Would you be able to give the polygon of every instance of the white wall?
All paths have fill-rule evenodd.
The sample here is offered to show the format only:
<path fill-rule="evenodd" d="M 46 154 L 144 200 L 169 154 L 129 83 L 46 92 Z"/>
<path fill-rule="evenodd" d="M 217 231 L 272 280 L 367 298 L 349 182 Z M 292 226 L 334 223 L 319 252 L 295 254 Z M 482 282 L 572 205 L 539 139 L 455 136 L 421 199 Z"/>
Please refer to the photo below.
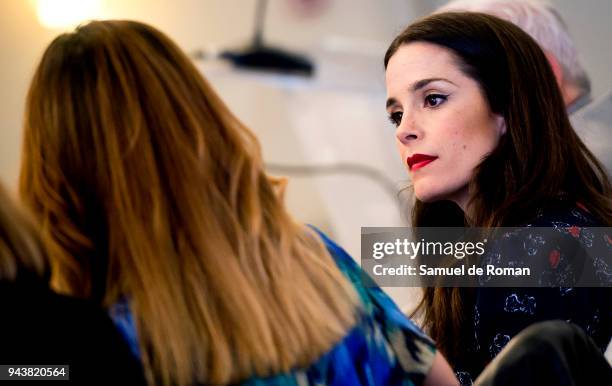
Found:
<path fill-rule="evenodd" d="M 0 179 L 11 187 L 15 186 L 20 155 L 21 137 L 21 126 L 24 102 L 30 78 L 35 67 L 35 63 L 44 48 L 55 34 L 42 28 L 37 21 L 31 5 L 28 1 L 12 0 L 2 0 L 0 4 L 0 58 L 2 65 L 0 76 Z"/>
<path fill-rule="evenodd" d="M 386 44 L 403 24 L 414 14 L 409 3 L 399 0 L 388 0 L 383 4 L 366 0 L 331 0 L 318 18 L 300 18 L 292 9 L 289 0 L 269 0 L 264 40 L 279 46 L 289 46 L 296 51 L 321 52 L 323 46 L 341 46 L 349 50 L 356 48 L 366 52 L 368 67 L 353 66 L 355 71 L 347 72 L 344 64 L 326 57 L 329 67 L 318 72 L 337 83 L 322 87 L 335 88 L 340 80 L 346 89 L 341 96 L 353 95 L 352 89 L 359 88 L 364 96 L 373 91 L 382 99 L 382 66 L 379 61 Z M 0 179 L 12 189 L 16 186 L 20 151 L 23 105 L 29 81 L 36 64 L 45 47 L 60 31 L 46 30 L 39 25 L 35 13 L 35 0 L 3 0 L 0 4 L 0 36 L 3 70 L 0 74 L 2 102 L 0 106 Z M 151 23 L 170 35 L 189 53 L 199 49 L 238 47 L 248 42 L 254 28 L 255 0 L 226 1 L 220 0 L 103 0 L 99 18 L 131 18 Z M 296 105 L 292 109 L 293 116 L 289 116 L 283 103 L 287 95 L 278 87 L 255 81 L 248 84 L 249 92 L 245 92 L 245 85 L 212 74 L 211 81 L 233 110 L 260 136 L 266 161 L 299 164 L 313 159 L 316 154 L 314 147 L 307 156 L 302 149 L 302 141 L 313 143 L 313 138 L 298 133 L 287 123 L 305 116 Z M 325 213 L 327 204 L 317 197 L 319 193 L 308 179 L 299 179 L 292 182 L 289 188 L 289 204 L 300 219 L 317 224 L 329 231 L 335 231 Z M 382 100 L 371 101 L 362 114 L 380 117 L 385 126 Z M 333 111 L 317 110 L 312 103 L 307 113 L 335 116 Z M 338 116 L 335 129 L 344 130 L 342 123 L 351 121 Z M 396 177 L 403 177 L 401 168 L 396 164 L 391 164 Z M 382 149 L 392 142 L 391 132 L 383 132 L 387 139 Z M 362 152 L 356 157 L 367 163 L 370 155 Z M 351 161 L 351 157 L 333 157 L 328 160 L 341 159 Z M 329 152 L 334 153 L 334 144 L 328 144 Z M 386 168 L 379 158 L 378 167 Z M 363 131 L 379 129 L 367 127 Z M 315 140 L 326 140 L 321 136 Z"/>

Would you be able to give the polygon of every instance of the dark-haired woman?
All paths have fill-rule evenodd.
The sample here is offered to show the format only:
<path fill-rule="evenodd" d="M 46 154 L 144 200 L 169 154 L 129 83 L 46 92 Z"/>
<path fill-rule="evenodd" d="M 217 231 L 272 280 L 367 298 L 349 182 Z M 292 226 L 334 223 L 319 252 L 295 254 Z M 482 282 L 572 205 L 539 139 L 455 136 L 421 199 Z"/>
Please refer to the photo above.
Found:
<path fill-rule="evenodd" d="M 505 240 L 504 246 L 516 255 L 505 263 L 522 264 L 524 256 L 546 262 L 551 275 L 558 278 L 561 273 L 573 274 L 571 255 L 575 248 L 608 247 L 606 238 L 591 240 L 586 235 L 588 229 L 612 225 L 612 205 L 610 184 L 601 165 L 580 140 L 569 123 L 555 79 L 543 52 L 529 36 L 513 25 L 494 17 L 475 13 L 443 13 L 425 18 L 407 27 L 392 43 L 385 56 L 388 115 L 395 125 L 398 149 L 410 175 L 416 199 L 413 215 L 413 226 L 446 226 L 548 228 L 556 227 L 568 230 L 553 243 L 544 243 L 527 251 L 526 243 L 531 231 L 520 231 Z M 554 319 L 570 321 L 581 326 L 604 351 L 612 334 L 612 300 L 610 288 L 560 288 L 480 288 L 476 290 L 456 288 L 427 288 L 420 306 L 427 330 L 454 367 L 462 383 L 470 384 L 494 356 L 523 328 L 539 321 Z M 590 269 L 597 272 L 598 285 L 610 287 L 612 267 L 608 254 L 607 259 L 589 261 Z"/>

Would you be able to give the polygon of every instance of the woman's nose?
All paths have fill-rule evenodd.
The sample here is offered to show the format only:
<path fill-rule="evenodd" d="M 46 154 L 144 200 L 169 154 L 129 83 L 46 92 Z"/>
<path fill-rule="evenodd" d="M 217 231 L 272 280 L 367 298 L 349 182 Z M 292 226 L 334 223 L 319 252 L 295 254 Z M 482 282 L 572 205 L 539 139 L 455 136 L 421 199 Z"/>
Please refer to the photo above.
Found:
<path fill-rule="evenodd" d="M 420 137 L 420 135 L 416 129 L 415 123 L 409 119 L 405 114 L 401 121 L 396 130 L 396 138 L 403 144 L 407 144 L 414 141 Z"/>

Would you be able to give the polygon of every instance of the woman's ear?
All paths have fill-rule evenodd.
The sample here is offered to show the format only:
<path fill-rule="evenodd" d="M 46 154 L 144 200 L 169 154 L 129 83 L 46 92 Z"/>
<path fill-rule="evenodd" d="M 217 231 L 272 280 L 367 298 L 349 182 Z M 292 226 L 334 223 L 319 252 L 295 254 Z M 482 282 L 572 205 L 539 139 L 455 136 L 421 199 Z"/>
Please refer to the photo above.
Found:
<path fill-rule="evenodd" d="M 503 116 L 501 115 L 497 115 L 496 113 L 495 117 L 496 127 L 498 134 L 500 137 L 506 133 L 506 122 Z"/>

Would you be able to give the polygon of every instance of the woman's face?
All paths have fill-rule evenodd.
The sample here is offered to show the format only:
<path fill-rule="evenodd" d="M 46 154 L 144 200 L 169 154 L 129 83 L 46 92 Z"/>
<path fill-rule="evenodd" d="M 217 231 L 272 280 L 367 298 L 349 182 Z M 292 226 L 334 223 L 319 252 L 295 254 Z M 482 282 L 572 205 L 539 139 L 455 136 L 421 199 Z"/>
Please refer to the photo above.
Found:
<path fill-rule="evenodd" d="M 500 137 L 505 131 L 505 124 L 502 117 L 492 112 L 477 82 L 461 71 L 458 58 L 448 49 L 431 43 L 415 42 L 401 46 L 389 60 L 386 71 L 387 111 L 392 122 L 397 126 L 396 135 L 399 152 L 413 182 L 416 197 L 422 201 L 452 200 L 464 209 L 469 198 L 468 185 L 475 168 L 497 146 Z"/>

